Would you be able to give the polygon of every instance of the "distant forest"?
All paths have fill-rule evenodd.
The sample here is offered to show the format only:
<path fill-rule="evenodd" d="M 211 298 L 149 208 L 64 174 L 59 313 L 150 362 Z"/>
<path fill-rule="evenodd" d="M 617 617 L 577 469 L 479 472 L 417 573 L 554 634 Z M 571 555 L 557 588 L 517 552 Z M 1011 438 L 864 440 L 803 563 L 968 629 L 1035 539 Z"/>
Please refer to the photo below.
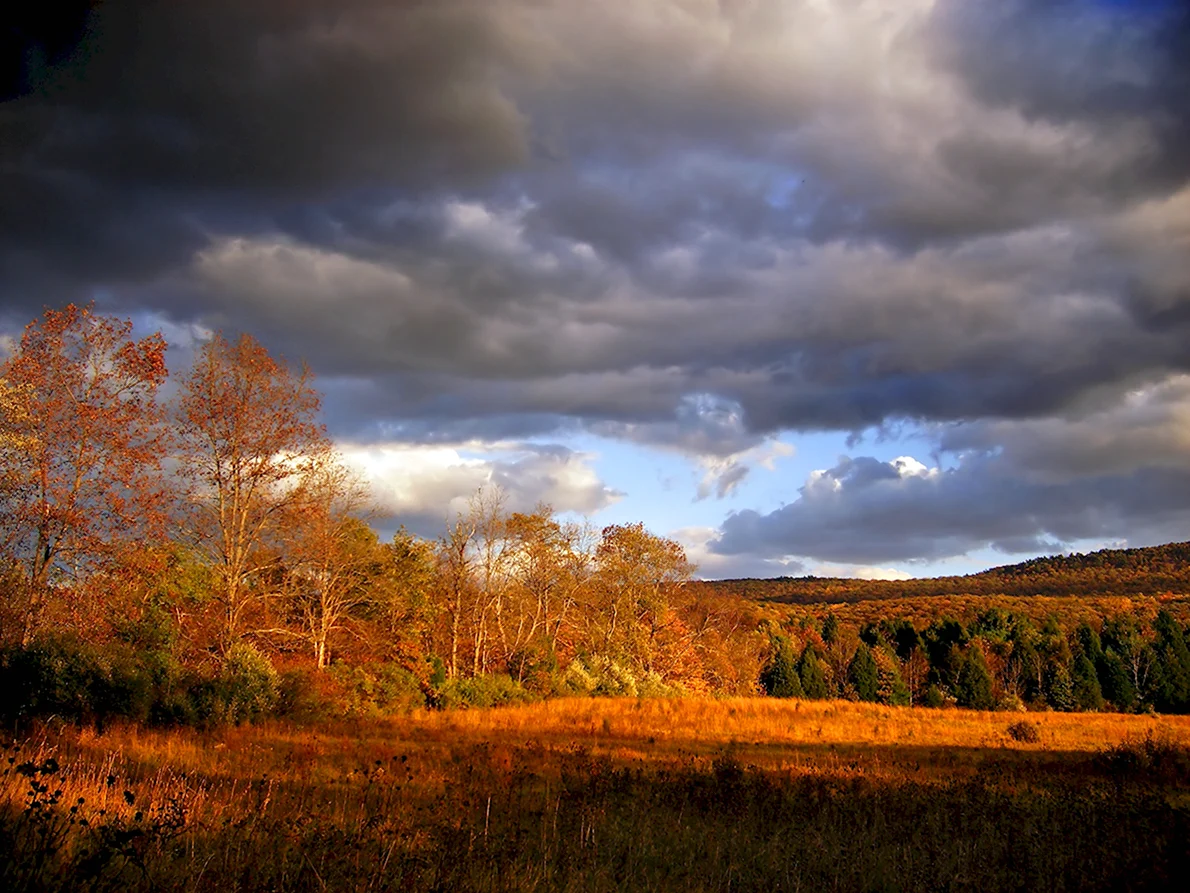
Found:
<path fill-rule="evenodd" d="M 1063 597 L 1190 595 L 1190 543 L 1173 543 L 1159 546 L 1127 549 L 1105 549 L 1090 553 L 1041 557 L 968 575 L 892 581 L 807 576 L 708 581 L 692 584 L 709 592 L 738 595 L 752 600 L 793 604 L 839 603 L 938 596 L 1040 596 Z"/>

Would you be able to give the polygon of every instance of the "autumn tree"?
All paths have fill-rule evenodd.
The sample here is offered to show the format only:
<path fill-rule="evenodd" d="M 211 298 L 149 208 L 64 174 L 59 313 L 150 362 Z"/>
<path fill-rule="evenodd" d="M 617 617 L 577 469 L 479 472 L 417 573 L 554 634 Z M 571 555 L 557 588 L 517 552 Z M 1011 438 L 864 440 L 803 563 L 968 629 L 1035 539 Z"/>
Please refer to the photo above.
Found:
<path fill-rule="evenodd" d="M 558 521 L 548 505 L 540 505 L 532 512 L 510 514 L 504 528 L 509 542 L 508 571 L 508 611 L 501 615 L 501 636 L 507 648 L 510 673 L 521 679 L 531 665 L 554 661 L 564 627 L 572 617 L 579 593 L 587 580 L 590 563 L 583 527 Z"/>
<path fill-rule="evenodd" d="M 285 566 L 284 589 L 288 610 L 297 624 L 296 634 L 310 646 L 319 670 L 329 666 L 331 638 L 345 628 L 353 612 L 372 601 L 372 584 L 384 574 L 384 557 L 376 534 L 359 516 L 367 505 L 367 493 L 357 476 L 329 453 L 308 467 L 290 497 L 284 519 Z"/>
<path fill-rule="evenodd" d="M 159 333 L 135 340 L 131 321 L 95 314 L 93 306 L 71 305 L 45 313 L 27 326 L 13 354 L 0 367 L 0 413 L 3 419 L 0 440 L 4 469 L 0 523 L 4 552 L 21 567 L 25 590 L 20 635 L 26 645 L 37 630 L 50 586 L 116 556 L 129 543 L 144 541 L 158 530 L 164 491 L 160 467 L 167 445 L 157 393 L 166 376 L 165 342 Z"/>
<path fill-rule="evenodd" d="M 218 333 L 200 347 L 192 369 L 181 383 L 177 411 L 181 472 L 188 485 L 187 530 L 218 573 L 223 614 L 222 646 L 227 649 L 242 634 L 246 614 L 260 593 L 253 589 L 272 560 L 265 546 L 285 534 L 281 522 L 302 492 L 300 484 L 329 447 L 325 432 L 316 419 L 321 399 L 305 366 L 296 372 L 270 355 L 264 347 L 247 334 L 232 342 Z"/>
<path fill-rule="evenodd" d="M 647 672 L 654 671 L 664 633 L 674 617 L 671 607 L 671 600 L 677 589 L 690 579 L 693 569 L 681 545 L 674 541 L 651 533 L 640 523 L 628 525 L 612 525 L 604 528 L 596 553 L 595 602 L 588 607 L 593 609 L 590 619 L 598 633 L 594 646 L 607 655 L 624 655 Z"/>
<path fill-rule="evenodd" d="M 407 662 L 416 662 L 432 651 L 432 632 L 441 607 L 436 597 L 438 584 L 438 556 L 435 542 L 417 536 L 402 527 L 383 548 L 383 575 L 373 582 L 373 597 L 377 600 L 383 651 Z"/>

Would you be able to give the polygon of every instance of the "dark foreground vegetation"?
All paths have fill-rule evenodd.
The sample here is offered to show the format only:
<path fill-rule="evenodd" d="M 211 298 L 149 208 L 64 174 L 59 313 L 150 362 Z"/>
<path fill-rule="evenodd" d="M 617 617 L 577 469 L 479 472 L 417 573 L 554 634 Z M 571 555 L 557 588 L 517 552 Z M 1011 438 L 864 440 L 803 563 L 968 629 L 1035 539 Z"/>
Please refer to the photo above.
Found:
<path fill-rule="evenodd" d="M 918 730 L 922 745 L 830 742 L 831 737 L 890 724 L 903 738 L 914 721 L 905 710 L 841 704 L 759 713 L 745 702 L 678 701 L 642 712 L 639 701 L 606 701 L 603 722 L 579 731 L 596 714 L 579 702 L 473 713 L 469 725 L 440 714 L 413 714 L 405 726 L 368 724 L 308 731 L 276 726 L 203 737 L 190 733 L 48 734 L 10 746 L 0 785 L 0 885 L 7 890 L 822 890 L 1034 890 L 1169 889 L 1190 871 L 1189 726 L 1136 736 L 1140 716 L 1120 743 L 1075 751 L 1071 729 L 1040 716 L 1033 725 L 1042 744 L 1023 743 L 980 713 L 916 711 L 940 720 Z M 944 745 L 949 716 L 977 727 L 984 746 Z M 799 744 L 786 740 L 796 728 L 827 743 Z M 1097 730 L 1109 740 L 1122 729 L 1106 724 Z M 728 743 L 732 731 L 761 737 Z"/>

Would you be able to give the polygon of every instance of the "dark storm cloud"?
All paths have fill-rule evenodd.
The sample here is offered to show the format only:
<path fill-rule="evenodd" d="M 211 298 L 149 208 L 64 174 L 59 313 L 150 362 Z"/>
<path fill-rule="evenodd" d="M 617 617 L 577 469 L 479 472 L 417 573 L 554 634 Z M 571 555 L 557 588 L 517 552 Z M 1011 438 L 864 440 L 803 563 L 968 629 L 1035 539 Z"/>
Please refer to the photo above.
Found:
<path fill-rule="evenodd" d="M 478 181 L 527 158 L 525 121 L 499 85 L 500 72 L 515 74 L 529 54 L 515 16 L 487 3 L 234 0 L 186 3 L 140 1 L 98 4 L 74 53 L 45 69 L 23 95 L 0 106 L 0 187 L 4 196 L 0 225 L 6 266 L 45 287 L 59 286 L 62 264 L 81 281 L 124 281 L 170 270 L 201 246 L 197 231 L 270 229 L 273 217 L 300 203 L 318 201 L 348 190 L 379 189 L 413 192 Z M 8 278 L 5 300 L 19 300 L 18 283 Z"/>
<path fill-rule="evenodd" d="M 401 429 L 422 441 L 525 434 L 577 425 L 703 456 L 728 457 L 783 429 L 853 430 L 901 419 L 933 421 L 1063 417 L 1190 367 L 1190 193 L 1185 145 L 1186 20 L 1176 4 L 1020 3 L 901 2 L 840 4 L 650 0 L 628 4 L 458 0 L 221 1 L 99 5 L 72 57 L 51 59 L 22 96 L 0 106 L 0 294 L 9 307 L 39 307 L 102 285 L 111 304 L 229 329 L 248 329 L 290 358 L 304 357 L 346 397 L 333 420 L 337 431 Z M 687 413 L 703 397 L 733 408 L 730 436 L 714 413 Z"/>

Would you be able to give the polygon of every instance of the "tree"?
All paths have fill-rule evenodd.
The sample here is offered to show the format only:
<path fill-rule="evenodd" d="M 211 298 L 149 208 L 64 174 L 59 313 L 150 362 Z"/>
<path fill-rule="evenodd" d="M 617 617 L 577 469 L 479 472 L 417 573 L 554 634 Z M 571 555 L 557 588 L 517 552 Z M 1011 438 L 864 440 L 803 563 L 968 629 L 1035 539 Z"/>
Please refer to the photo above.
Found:
<path fill-rule="evenodd" d="M 329 455 L 326 460 L 308 469 L 290 503 L 286 519 L 286 596 L 300 624 L 300 636 L 312 649 L 318 670 L 329 665 L 331 637 L 344 627 L 352 612 L 370 601 L 373 581 L 383 573 L 383 558 L 376 533 L 357 515 L 366 503 L 366 492 L 356 476 Z"/>
<path fill-rule="evenodd" d="M 14 353 L 0 367 L 3 424 L 0 453 L 5 462 L 0 519 L 3 550 L 21 565 L 26 589 L 21 638 L 27 644 L 37 629 L 50 585 L 118 555 L 122 547 L 156 537 L 161 522 L 164 488 L 160 464 L 168 446 L 156 393 L 166 377 L 165 342 L 159 333 L 134 340 L 131 321 L 96 315 L 92 306 L 78 307 L 72 304 L 60 310 L 49 310 L 28 325 Z"/>
<path fill-rule="evenodd" d="M 593 606 L 601 633 L 598 649 L 606 655 L 622 655 L 647 672 L 652 672 L 666 626 L 673 617 L 669 604 L 677 589 L 688 580 L 693 570 L 681 545 L 674 541 L 652 534 L 640 523 L 628 525 L 612 525 L 604 528 L 596 552 L 596 580 L 597 604 Z"/>
<path fill-rule="evenodd" d="M 993 690 L 993 680 L 982 652 L 975 642 L 968 649 L 960 664 L 954 687 L 954 693 L 959 706 L 979 710 L 991 710 L 995 705 Z"/>
<path fill-rule="evenodd" d="M 1081 710 L 1090 711 L 1097 711 L 1102 709 L 1104 701 L 1100 683 L 1094 665 L 1089 657 L 1084 653 L 1080 653 L 1075 659 L 1073 667 L 1072 682 L 1072 689 L 1075 702 Z"/>
<path fill-rule="evenodd" d="M 589 555 L 584 548 L 584 530 L 576 525 L 559 523 L 548 505 L 540 505 L 531 513 L 514 513 L 507 518 L 504 529 L 509 541 L 510 553 L 508 563 L 510 608 L 507 619 L 502 611 L 499 617 L 501 638 L 506 644 L 513 665 L 508 666 L 511 673 L 520 680 L 533 663 L 549 663 L 555 657 L 562 629 L 575 606 L 577 593 L 585 581 Z"/>
<path fill-rule="evenodd" d="M 804 697 L 792 644 L 788 637 L 778 634 L 773 637 L 771 645 L 772 653 L 760 676 L 761 685 L 769 696 L 783 698 L 797 698 Z"/>
<path fill-rule="evenodd" d="M 877 668 L 877 697 L 880 702 L 896 706 L 908 706 L 911 702 L 911 693 L 902 676 L 896 656 L 888 647 L 877 647 L 872 652 Z"/>
<path fill-rule="evenodd" d="M 1181 627 L 1169 612 L 1163 609 L 1158 613 L 1153 625 L 1155 635 L 1154 648 L 1155 657 L 1153 671 L 1154 678 L 1152 682 L 1153 698 L 1158 709 L 1164 712 L 1182 713 L 1190 711 L 1190 650 Z"/>
<path fill-rule="evenodd" d="M 228 648 L 241 635 L 245 614 L 256 598 L 251 584 L 273 560 L 263 549 L 270 537 L 281 533 L 279 523 L 301 492 L 299 484 L 329 447 L 323 428 L 315 421 L 321 401 L 304 366 L 298 373 L 271 357 L 262 345 L 246 334 L 233 343 L 218 333 L 200 348 L 193 367 L 181 384 L 177 412 L 180 472 L 189 484 L 187 527 L 194 541 L 218 572 L 224 613 L 223 648 Z"/>
<path fill-rule="evenodd" d="M 873 657 L 871 649 L 865 644 L 861 642 L 856 649 L 855 653 L 848 667 L 847 676 L 850 686 L 854 689 L 860 700 L 873 702 L 878 699 L 879 682 L 877 665 Z"/>
<path fill-rule="evenodd" d="M 805 697 L 812 699 L 828 699 L 831 695 L 830 687 L 822 665 L 811 645 L 807 645 L 803 650 L 798 665 L 799 678 Z"/>
<path fill-rule="evenodd" d="M 1132 709 L 1136 701 L 1136 692 L 1129 673 L 1122 659 L 1113 649 L 1107 648 L 1099 671 L 1102 693 L 1117 711 L 1127 711 Z"/>

